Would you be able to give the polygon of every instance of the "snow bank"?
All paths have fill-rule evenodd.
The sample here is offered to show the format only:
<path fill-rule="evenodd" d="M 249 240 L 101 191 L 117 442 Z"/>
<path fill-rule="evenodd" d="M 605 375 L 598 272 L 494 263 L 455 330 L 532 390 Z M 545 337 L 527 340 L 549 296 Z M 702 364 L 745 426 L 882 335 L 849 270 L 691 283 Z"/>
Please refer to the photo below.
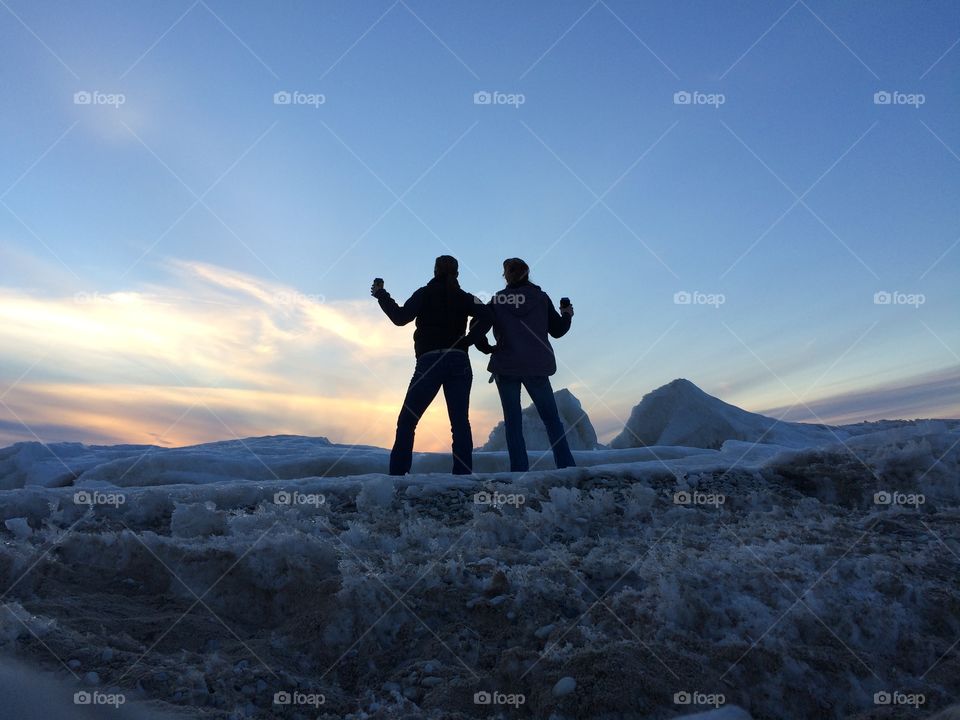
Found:
<path fill-rule="evenodd" d="M 439 473 L 392 478 L 380 474 L 99 489 L 30 487 L 2 493 L 0 535 L 0 583 L 9 590 L 0 643 L 33 664 L 54 667 L 53 653 L 79 675 L 199 718 L 489 718 L 498 717 L 666 719 L 716 709 L 714 716 L 798 719 L 868 717 L 877 693 L 923 694 L 922 715 L 945 708 L 960 689 L 960 657 L 950 648 L 960 633 L 960 588 L 956 581 L 959 458 L 955 423 L 895 427 L 809 450 L 727 441 L 720 450 L 663 447 L 593 452 L 593 466 L 517 474 L 495 471 L 468 478 Z M 904 497 L 930 492 L 926 503 L 874 502 L 879 487 Z"/>
<path fill-rule="evenodd" d="M 151 446 L 130 445 L 106 446 L 87 446 L 80 443 L 55 443 L 48 446 L 37 442 L 22 442 L 0 450 L 0 490 L 32 486 L 51 487 L 61 487 L 69 485 L 86 470 L 114 459 L 141 455 L 145 452 L 151 450 Z"/>
<path fill-rule="evenodd" d="M 706 393 L 686 379 L 678 379 L 647 394 L 632 411 L 625 428 L 611 443 L 611 447 L 618 448 L 657 445 L 682 445 L 705 448 L 718 448 L 727 440 L 771 443 L 792 447 L 804 447 L 837 441 L 848 435 L 843 429 L 797 423 L 779 422 L 775 419 L 747 411 L 724 402 Z"/>
<path fill-rule="evenodd" d="M 149 446 L 86 446 L 75 443 L 55 443 L 46 446 L 36 442 L 20 443 L 0 451 L 0 489 L 44 487 L 114 488 L 216 483 L 226 481 L 264 482 L 311 477 L 342 477 L 388 472 L 389 451 L 381 448 L 332 444 L 324 438 L 306 438 L 294 436 L 273 436 L 171 449 Z M 671 459 L 706 452 L 695 448 L 657 447 L 575 453 L 578 463 L 585 465 L 630 462 L 656 458 Z M 413 472 L 420 474 L 450 472 L 452 462 L 449 453 L 414 453 Z M 477 472 L 501 472 L 509 469 L 509 457 L 503 452 L 475 452 L 474 462 Z M 532 469 L 554 468 L 552 452 L 545 450 L 528 452 Z"/>
<path fill-rule="evenodd" d="M 336 446 L 326 439 L 295 436 L 268 436 L 174 448 L 136 445 L 89 446 L 78 443 L 56 443 L 22 442 L 0 450 L 0 490 L 28 487 L 103 486 L 127 487 L 131 486 L 210 483 L 227 479 L 256 481 L 328 475 L 346 475 L 385 471 L 388 463 L 386 450 L 366 446 Z"/>
<path fill-rule="evenodd" d="M 786 451 L 773 456 L 765 469 L 803 492 L 828 502 L 849 505 L 882 504 L 895 505 L 910 501 L 914 504 L 943 503 L 951 506 L 960 503 L 960 425 L 955 421 L 921 421 L 851 438 L 847 442 L 811 449 Z"/>
<path fill-rule="evenodd" d="M 568 442 L 572 450 L 593 450 L 598 448 L 598 437 L 587 414 L 583 409 L 579 400 L 567 389 L 563 388 L 554 394 L 561 419 L 566 429 Z M 522 412 L 524 437 L 528 450 L 549 450 L 551 445 L 544 426 L 535 407 L 531 404 Z M 507 449 L 504 423 L 502 421 L 491 432 L 488 440 L 482 447 L 482 451 L 503 451 Z"/>

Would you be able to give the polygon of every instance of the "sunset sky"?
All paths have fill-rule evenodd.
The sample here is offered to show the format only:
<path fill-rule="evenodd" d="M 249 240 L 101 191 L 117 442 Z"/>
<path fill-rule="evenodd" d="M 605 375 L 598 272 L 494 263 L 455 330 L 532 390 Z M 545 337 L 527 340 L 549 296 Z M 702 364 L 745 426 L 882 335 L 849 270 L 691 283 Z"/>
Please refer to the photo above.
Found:
<path fill-rule="evenodd" d="M 323 435 L 336 442 L 387 446 L 413 365 L 412 328 L 392 327 L 367 292 L 376 275 L 400 301 L 428 280 L 436 254 L 459 257 L 463 287 L 479 294 L 499 290 L 501 259 L 521 255 L 551 297 L 571 296 L 577 311 L 572 332 L 555 343 L 559 364 L 554 387 L 568 387 L 582 400 L 603 441 L 616 434 L 645 392 L 681 376 L 734 405 L 792 420 L 842 422 L 889 417 L 960 417 L 960 6 L 955 2 L 720 2 L 347 0 L 314 2 L 1 0 L 0 10 L 0 398 L 0 446 L 24 440 L 177 444 L 283 433 Z M 485 371 L 486 358 L 475 352 L 472 421 L 478 446 L 500 416 L 499 403 Z M 418 450 L 450 447 L 443 403 L 435 404 L 418 436 Z"/>

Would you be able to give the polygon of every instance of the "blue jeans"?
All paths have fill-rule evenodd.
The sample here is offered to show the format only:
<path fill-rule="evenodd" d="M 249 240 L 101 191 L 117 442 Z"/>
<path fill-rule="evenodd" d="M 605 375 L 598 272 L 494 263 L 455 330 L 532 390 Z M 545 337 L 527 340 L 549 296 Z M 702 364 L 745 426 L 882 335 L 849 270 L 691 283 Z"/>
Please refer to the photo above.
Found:
<path fill-rule="evenodd" d="M 472 383 L 472 369 L 466 352 L 453 350 L 427 353 L 419 357 L 398 418 L 395 442 L 390 457 L 389 471 L 391 475 L 404 475 L 411 470 L 415 433 L 418 422 L 442 387 L 452 430 L 453 474 L 471 474 L 473 441 L 468 415 L 470 394 Z"/>
<path fill-rule="evenodd" d="M 505 431 L 510 461 L 511 472 L 525 472 L 530 468 L 522 428 L 522 412 L 520 398 L 521 385 L 526 388 L 545 426 L 557 468 L 574 467 L 576 464 L 569 447 L 548 376 L 511 376 L 497 375 L 496 380 L 504 415 Z"/>

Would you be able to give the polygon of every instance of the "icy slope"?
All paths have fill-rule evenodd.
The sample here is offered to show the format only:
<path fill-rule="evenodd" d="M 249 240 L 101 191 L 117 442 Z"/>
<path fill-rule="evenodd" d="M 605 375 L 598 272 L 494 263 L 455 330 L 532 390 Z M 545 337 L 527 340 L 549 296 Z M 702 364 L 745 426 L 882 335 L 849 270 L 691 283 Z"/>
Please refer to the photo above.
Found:
<path fill-rule="evenodd" d="M 597 435 L 579 400 L 568 389 L 564 388 L 554 393 L 561 419 L 567 431 L 567 439 L 572 450 L 595 450 L 598 446 Z M 551 445 L 544 426 L 535 408 L 532 404 L 523 410 L 523 431 L 528 450 L 549 450 Z M 482 451 L 506 451 L 505 425 L 502 421 L 491 432 L 488 440 L 482 447 Z"/>
<path fill-rule="evenodd" d="M 389 451 L 381 448 L 332 444 L 325 439 L 294 436 L 270 436 L 170 449 L 151 446 L 87 446 L 76 443 L 20 443 L 0 451 L 0 490 L 28 487 L 73 487 L 84 489 L 232 482 L 260 482 L 315 477 L 345 477 L 387 472 Z M 719 450 L 678 446 L 657 446 L 573 452 L 579 466 L 620 465 L 642 463 L 654 468 L 675 465 L 680 471 L 696 471 L 730 467 L 753 468 L 791 446 L 727 439 Z M 956 421 L 903 421 L 850 427 L 847 446 L 870 445 L 904 433 L 912 437 L 928 432 L 944 432 L 960 424 Z M 452 463 L 449 453 L 415 453 L 413 471 L 419 474 L 449 472 Z M 505 472 L 510 468 L 506 451 L 474 453 L 474 468 L 477 473 Z M 538 470 L 554 468 L 552 455 L 548 450 L 530 451 L 531 469 Z M 810 443 L 808 447 L 823 447 L 832 443 Z"/>
<path fill-rule="evenodd" d="M 46 446 L 36 442 L 19 443 L 0 451 L 0 490 L 35 486 L 50 487 L 123 487 L 210 483 L 224 481 L 262 481 L 320 476 L 337 477 L 387 472 L 389 451 L 383 448 L 332 444 L 326 439 L 295 436 L 270 436 L 176 448 L 149 446 L 87 446 L 77 443 L 52 443 Z M 599 453 L 576 453 L 579 463 L 585 465 L 632 462 L 650 459 L 669 459 L 691 455 L 704 455 L 713 452 L 698 448 L 630 448 Z M 415 453 L 413 469 L 416 473 L 449 472 L 452 464 L 450 455 L 443 453 Z M 505 452 L 474 453 L 474 466 L 479 473 L 509 470 L 509 460 Z M 551 452 L 530 451 L 531 467 L 537 469 L 554 467 Z"/>
<path fill-rule="evenodd" d="M 677 379 L 647 394 L 633 410 L 624 430 L 610 444 L 614 448 L 662 445 L 680 445 L 716 449 L 729 439 L 769 443 L 793 447 L 803 447 L 839 441 L 848 435 L 843 429 L 807 424 L 784 422 L 738 408 L 706 393 L 686 379 Z"/>
<path fill-rule="evenodd" d="M 674 702 L 675 697 L 711 698 L 746 708 L 757 719 L 928 717 L 960 694 L 960 655 L 951 649 L 960 633 L 957 555 L 960 551 L 960 432 L 954 423 L 925 423 L 860 436 L 854 444 L 787 450 L 730 440 L 721 452 L 701 451 L 658 460 L 645 448 L 646 460 L 522 474 L 359 476 L 138 487 L 92 493 L 80 505 L 74 488 L 30 488 L 0 493 L 0 586 L 9 588 L 0 618 L 0 645 L 32 664 L 61 669 L 60 657 L 80 679 L 95 671 L 97 688 L 114 689 L 204 718 L 428 718 L 448 720 L 492 717 L 666 719 L 702 708 Z M 875 693 L 923 694 L 922 709 L 876 715 Z M 276 705 L 274 693 L 295 691 L 323 702 L 321 707 Z M 524 699 L 516 708 L 475 703 L 477 693 Z M 878 492 L 897 500 L 875 502 Z"/>

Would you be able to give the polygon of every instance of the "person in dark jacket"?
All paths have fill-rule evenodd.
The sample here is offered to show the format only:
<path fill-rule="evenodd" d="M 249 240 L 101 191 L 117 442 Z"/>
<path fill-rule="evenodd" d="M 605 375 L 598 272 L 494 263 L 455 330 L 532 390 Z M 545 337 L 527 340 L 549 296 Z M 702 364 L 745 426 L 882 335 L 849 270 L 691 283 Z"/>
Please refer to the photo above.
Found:
<path fill-rule="evenodd" d="M 549 377 L 556 372 L 556 360 L 548 337 L 560 338 L 569 331 L 574 312 L 572 305 L 567 305 L 558 313 L 548 295 L 529 281 L 529 266 L 520 258 L 509 258 L 503 264 L 507 287 L 495 294 L 488 305 L 493 312 L 487 317 L 478 319 L 472 325 L 467 339 L 483 352 L 492 354 L 488 366 L 495 379 L 502 404 L 511 472 L 525 472 L 530 468 L 522 429 L 521 386 L 526 388 L 546 428 L 556 466 L 560 468 L 575 466 L 556 403 Z M 496 345 L 491 346 L 485 337 L 492 324 Z"/>
<path fill-rule="evenodd" d="M 414 336 L 416 367 L 398 418 L 394 445 L 390 457 L 389 471 L 391 475 L 403 475 L 410 471 L 416 426 L 442 386 L 452 431 L 453 474 L 472 474 L 473 440 L 468 417 L 472 370 L 467 352 L 469 345 L 465 337 L 468 317 L 486 318 L 490 310 L 475 297 L 461 289 L 458 280 L 458 261 L 451 256 L 445 255 L 436 259 L 433 279 L 419 289 L 401 306 L 388 294 L 380 280 L 375 280 L 371 292 L 384 312 L 395 325 L 402 326 L 416 320 Z"/>

